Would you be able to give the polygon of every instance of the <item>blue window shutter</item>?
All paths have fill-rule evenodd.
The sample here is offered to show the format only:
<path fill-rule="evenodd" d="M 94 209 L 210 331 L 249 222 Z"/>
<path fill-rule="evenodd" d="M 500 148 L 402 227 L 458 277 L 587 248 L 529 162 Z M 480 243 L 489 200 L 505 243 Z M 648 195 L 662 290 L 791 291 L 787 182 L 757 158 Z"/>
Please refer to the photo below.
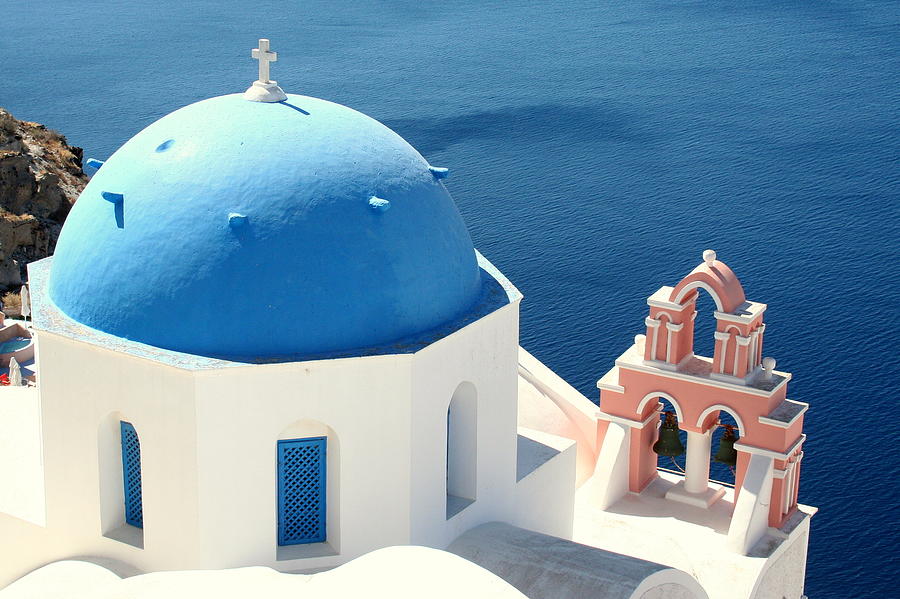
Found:
<path fill-rule="evenodd" d="M 132 424 L 124 421 L 120 421 L 122 453 L 125 511 L 126 523 L 143 529 L 142 506 L 141 455 L 139 438 Z"/>
<path fill-rule="evenodd" d="M 290 545 L 320 542 L 324 542 L 326 538 L 326 437 L 320 437 L 278 441 L 278 545 Z"/>

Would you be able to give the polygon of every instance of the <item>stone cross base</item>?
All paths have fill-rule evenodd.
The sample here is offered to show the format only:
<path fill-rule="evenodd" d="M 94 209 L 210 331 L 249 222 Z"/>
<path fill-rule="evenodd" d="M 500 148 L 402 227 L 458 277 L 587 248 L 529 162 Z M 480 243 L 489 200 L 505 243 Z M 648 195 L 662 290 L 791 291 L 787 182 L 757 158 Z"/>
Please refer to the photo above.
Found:
<path fill-rule="evenodd" d="M 244 92 L 243 96 L 246 100 L 260 102 L 279 102 L 287 99 L 285 92 L 278 86 L 276 81 L 264 82 L 257 80 Z"/>

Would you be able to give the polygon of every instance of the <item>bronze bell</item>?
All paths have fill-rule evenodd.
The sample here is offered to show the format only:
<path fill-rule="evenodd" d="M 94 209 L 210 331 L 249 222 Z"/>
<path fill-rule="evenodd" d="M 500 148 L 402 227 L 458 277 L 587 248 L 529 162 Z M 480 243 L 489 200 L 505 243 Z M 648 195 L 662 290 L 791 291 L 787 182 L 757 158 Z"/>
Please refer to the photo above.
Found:
<path fill-rule="evenodd" d="M 662 456 L 676 457 L 683 454 L 685 450 L 679 438 L 679 430 L 677 420 L 674 413 L 666 411 L 665 414 L 665 419 L 661 427 L 658 440 L 654 444 L 652 448 L 655 453 Z"/>
<path fill-rule="evenodd" d="M 724 425 L 725 431 L 720 441 L 718 449 L 714 457 L 714 461 L 735 467 L 737 459 L 737 452 L 734 447 L 734 443 L 738 440 L 734 425 Z"/>

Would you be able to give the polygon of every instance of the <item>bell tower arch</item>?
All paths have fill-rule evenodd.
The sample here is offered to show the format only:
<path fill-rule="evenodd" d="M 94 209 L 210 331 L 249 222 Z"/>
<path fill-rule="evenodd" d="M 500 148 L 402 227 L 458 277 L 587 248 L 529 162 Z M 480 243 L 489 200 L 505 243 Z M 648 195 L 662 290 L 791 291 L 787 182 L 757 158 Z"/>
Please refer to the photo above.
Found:
<path fill-rule="evenodd" d="M 639 494 L 660 477 L 654 447 L 666 455 L 682 450 L 673 433 L 673 425 L 687 434 L 684 477 L 670 482 L 664 498 L 706 509 L 726 496 L 734 505 L 728 544 L 744 553 L 765 533 L 766 526 L 780 527 L 796 509 L 803 441 L 803 417 L 808 404 L 786 398 L 789 373 L 776 371 L 773 358 L 762 358 L 765 304 L 748 301 L 737 275 L 710 250 L 705 250 L 701 263 L 673 287 L 664 286 L 648 298 L 649 314 L 645 319 L 646 335 L 636 335 L 635 343 L 616 360 L 616 367 L 599 380 L 601 417 L 610 426 L 627 427 L 628 490 Z M 715 301 L 715 355 L 706 357 L 693 354 L 697 296 L 703 290 Z M 735 487 L 732 492 L 709 481 L 711 453 L 735 469 Z M 666 423 L 661 422 L 659 397 L 671 402 L 675 411 L 665 415 Z M 720 426 L 728 432 L 720 439 L 719 453 L 712 447 L 713 431 Z M 720 413 L 730 414 L 736 424 L 720 422 Z M 667 438 L 659 444 L 661 425 Z"/>

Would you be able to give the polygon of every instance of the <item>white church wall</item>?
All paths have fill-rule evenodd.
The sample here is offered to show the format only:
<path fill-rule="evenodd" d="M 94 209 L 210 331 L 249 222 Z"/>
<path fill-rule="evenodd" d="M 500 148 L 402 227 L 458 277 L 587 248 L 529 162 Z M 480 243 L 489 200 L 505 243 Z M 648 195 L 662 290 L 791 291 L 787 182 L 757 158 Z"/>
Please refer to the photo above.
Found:
<path fill-rule="evenodd" d="M 196 379 L 199 431 L 198 462 L 200 482 L 200 531 L 204 556 L 202 568 L 217 568 L 262 564 L 281 570 L 306 570 L 338 564 L 382 546 L 409 543 L 409 437 L 410 355 L 393 355 L 239 367 L 198 373 Z M 327 435 L 326 542 L 277 547 L 277 440 Z"/>
<path fill-rule="evenodd" d="M 519 427 L 517 433 L 555 452 L 555 454 L 519 480 L 516 485 L 514 510 L 504 521 L 519 527 L 565 539 L 571 539 L 574 520 L 574 499 L 576 487 L 576 472 L 577 444 L 574 440 L 548 433 Z"/>
<path fill-rule="evenodd" d="M 618 422 L 610 422 L 604 436 L 600 453 L 596 463 L 594 474 L 585 484 L 585 490 L 593 505 L 601 509 L 607 509 L 629 492 L 629 473 L 628 469 L 630 456 L 631 432 L 630 427 Z"/>
<path fill-rule="evenodd" d="M 411 432 L 410 543 L 443 548 L 463 532 L 483 522 L 508 519 L 514 500 L 516 468 L 516 431 L 518 324 L 518 301 L 515 301 L 414 354 L 412 377 Z M 447 519 L 446 500 L 447 468 L 447 411 L 453 396 L 463 383 L 473 386 L 477 400 L 475 449 L 477 462 L 475 501 Z"/>
<path fill-rule="evenodd" d="M 120 560 L 142 569 L 178 568 L 198 561 L 195 426 L 192 377 L 189 372 L 41 331 L 40 340 L 42 422 L 47 508 L 47 537 L 53 538 L 54 551 L 62 555 L 92 555 Z M 119 447 L 118 421 L 127 417 L 138 433 L 141 443 L 143 518 L 143 531 L 125 524 L 121 505 L 121 455 Z"/>
<path fill-rule="evenodd" d="M 42 460 L 39 389 L 35 387 L 10 387 L 0 389 L 0 482 L 0 514 L 5 513 L 17 518 L 40 525 L 45 523 L 44 486 Z"/>
<path fill-rule="evenodd" d="M 780 597 L 784 599 L 802 599 L 803 595 L 806 572 L 810 519 L 806 518 L 791 534 L 792 539 L 786 540 L 773 554 L 767 561 L 758 578 L 754 589 L 750 596 L 754 599 L 765 599 L 771 597 Z"/>
<path fill-rule="evenodd" d="M 598 442 L 597 414 L 599 410 L 596 405 L 527 351 L 519 347 L 519 425 L 548 432 L 577 441 L 577 485 L 581 485 L 593 475 L 599 451 Z"/>

